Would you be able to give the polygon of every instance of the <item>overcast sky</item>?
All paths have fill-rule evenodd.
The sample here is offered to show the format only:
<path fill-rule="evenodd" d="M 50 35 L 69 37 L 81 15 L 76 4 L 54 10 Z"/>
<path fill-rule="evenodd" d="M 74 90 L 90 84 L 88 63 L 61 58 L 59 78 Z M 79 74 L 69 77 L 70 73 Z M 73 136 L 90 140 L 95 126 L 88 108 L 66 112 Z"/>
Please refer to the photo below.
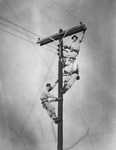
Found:
<path fill-rule="evenodd" d="M 47 115 L 46 111 L 42 109 L 41 103 L 39 97 L 47 82 L 53 83 L 57 78 L 58 70 L 57 66 L 58 60 L 57 53 L 57 41 L 46 46 L 41 47 L 35 44 L 38 37 L 46 37 L 58 33 L 60 28 L 61 29 L 65 30 L 77 26 L 81 20 L 87 27 L 87 30 L 83 41 L 81 45 L 81 50 L 78 57 L 78 63 L 80 71 L 80 80 L 75 83 L 71 90 L 68 91 L 64 96 L 64 149 L 77 150 L 116 150 L 116 96 L 115 92 L 116 86 L 116 54 L 115 50 L 116 46 L 116 32 L 115 28 L 116 24 L 116 4 L 115 0 L 53 0 L 0 0 L 0 150 L 7 150 L 53 150 L 57 150 L 57 127 L 50 119 Z M 70 36 L 63 41 L 67 43 L 71 42 Z M 53 92 L 53 94 L 57 96 L 57 85 Z M 53 104 L 55 107 L 57 113 L 57 104 Z M 78 33 L 77 36 L 81 37 L 82 33 Z M 23 30 L 25 29 L 31 31 L 33 33 Z M 19 26 L 24 28 L 19 28 Z"/>

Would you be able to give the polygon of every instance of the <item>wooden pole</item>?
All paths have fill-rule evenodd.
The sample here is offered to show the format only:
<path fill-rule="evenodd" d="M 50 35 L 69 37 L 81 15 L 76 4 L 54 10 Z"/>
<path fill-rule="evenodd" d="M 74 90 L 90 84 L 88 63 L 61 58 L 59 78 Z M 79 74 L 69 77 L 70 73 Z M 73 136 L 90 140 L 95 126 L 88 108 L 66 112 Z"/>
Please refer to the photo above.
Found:
<path fill-rule="evenodd" d="M 58 118 L 62 119 L 61 120 L 58 124 L 58 139 L 57 150 L 63 150 L 63 94 L 61 90 L 62 88 L 63 83 L 62 68 L 63 53 L 63 42 L 62 38 L 64 37 L 60 36 L 59 39 L 59 56 L 58 71 L 58 82 L 59 80 L 58 85 L 58 98 L 62 99 L 58 102 Z M 61 28 L 59 31 L 59 35 L 62 31 L 62 30 Z"/>

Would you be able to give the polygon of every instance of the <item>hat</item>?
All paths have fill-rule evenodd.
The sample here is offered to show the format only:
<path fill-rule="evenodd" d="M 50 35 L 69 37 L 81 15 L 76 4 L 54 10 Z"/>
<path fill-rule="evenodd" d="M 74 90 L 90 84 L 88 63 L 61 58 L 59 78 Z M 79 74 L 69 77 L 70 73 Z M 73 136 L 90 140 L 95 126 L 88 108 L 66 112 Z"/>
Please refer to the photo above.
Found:
<path fill-rule="evenodd" d="M 49 87 L 52 85 L 49 83 L 48 84 L 47 82 L 46 87 L 50 86 Z"/>
<path fill-rule="evenodd" d="M 72 39 L 75 37 L 78 39 L 78 38 L 75 34 L 74 36 L 73 34 Z"/>

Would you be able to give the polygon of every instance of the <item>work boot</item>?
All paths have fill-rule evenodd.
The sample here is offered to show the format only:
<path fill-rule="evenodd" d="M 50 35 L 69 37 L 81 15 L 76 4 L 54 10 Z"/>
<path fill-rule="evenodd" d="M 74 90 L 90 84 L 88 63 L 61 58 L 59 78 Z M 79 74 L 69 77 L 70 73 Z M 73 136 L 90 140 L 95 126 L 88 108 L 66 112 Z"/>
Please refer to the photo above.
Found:
<path fill-rule="evenodd" d="M 76 80 L 80 80 L 80 76 L 78 75 L 76 79 Z"/>
<path fill-rule="evenodd" d="M 64 69 L 64 74 L 69 75 L 69 72 L 68 72 L 65 70 Z"/>
<path fill-rule="evenodd" d="M 56 124 L 60 121 L 62 120 L 59 118 L 53 118 L 55 124 L 56 122 Z"/>
<path fill-rule="evenodd" d="M 59 101 L 62 99 L 58 98 L 55 100 Z"/>
<path fill-rule="evenodd" d="M 62 62 L 62 66 L 63 68 L 67 66 L 65 63 L 67 61 L 63 60 Z"/>
<path fill-rule="evenodd" d="M 64 88 L 60 89 L 63 94 L 65 94 L 68 89 L 67 89 L 63 87 Z"/>
<path fill-rule="evenodd" d="M 62 120 L 60 118 L 56 118 L 55 121 L 56 124 Z"/>
<path fill-rule="evenodd" d="M 57 49 L 57 53 L 59 57 L 59 49 Z"/>

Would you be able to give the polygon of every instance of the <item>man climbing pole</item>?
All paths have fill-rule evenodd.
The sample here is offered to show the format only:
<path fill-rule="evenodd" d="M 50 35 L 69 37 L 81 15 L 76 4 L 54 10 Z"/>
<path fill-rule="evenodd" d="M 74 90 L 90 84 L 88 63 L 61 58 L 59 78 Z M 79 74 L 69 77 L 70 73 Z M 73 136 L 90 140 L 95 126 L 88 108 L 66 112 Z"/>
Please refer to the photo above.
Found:
<path fill-rule="evenodd" d="M 53 121 L 53 122 L 57 124 L 60 120 L 61 119 L 56 116 L 56 115 L 54 106 L 50 104 L 50 103 L 54 101 L 55 102 L 59 101 L 60 99 L 51 94 L 50 93 L 50 92 L 56 85 L 58 81 L 58 79 L 53 86 L 49 83 L 46 84 L 46 88 L 45 89 L 42 93 L 40 97 L 42 105 L 43 105 L 43 108 L 45 108 L 49 116 Z M 50 101 L 47 99 L 52 98 L 52 100 Z"/>
<path fill-rule="evenodd" d="M 83 31 L 83 34 L 80 40 L 76 35 L 73 35 L 72 37 L 72 41 L 70 45 L 69 46 L 65 45 L 64 48 L 64 57 L 67 61 L 67 58 L 69 62 L 71 58 L 72 59 L 74 60 L 72 61 L 75 61 L 77 56 L 79 53 L 80 49 L 80 45 L 84 37 L 85 33 L 85 31 Z"/>
<path fill-rule="evenodd" d="M 76 63 L 76 67 L 70 68 L 67 69 L 66 67 L 66 71 L 65 69 L 64 73 L 66 75 L 64 81 L 64 85 L 62 91 L 64 95 L 71 87 L 72 87 L 75 82 L 75 81 L 80 79 L 78 66 Z"/>

